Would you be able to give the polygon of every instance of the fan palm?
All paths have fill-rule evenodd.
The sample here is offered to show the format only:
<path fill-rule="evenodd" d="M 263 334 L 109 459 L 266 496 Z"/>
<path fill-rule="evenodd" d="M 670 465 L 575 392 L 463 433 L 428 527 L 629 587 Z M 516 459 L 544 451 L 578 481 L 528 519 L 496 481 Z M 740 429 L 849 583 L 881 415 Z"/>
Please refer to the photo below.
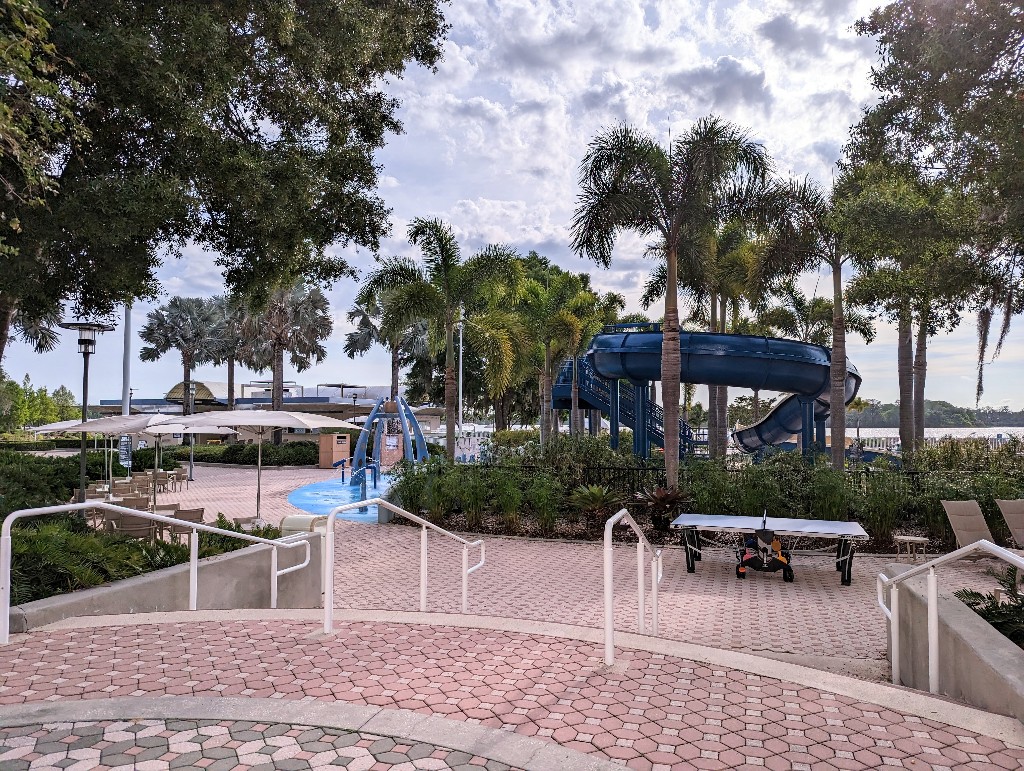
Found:
<path fill-rule="evenodd" d="M 408 258 L 396 257 L 385 259 L 367 278 L 361 296 L 388 295 L 389 299 L 382 318 L 383 327 L 396 329 L 420 319 L 428 321 L 429 338 L 435 351 L 445 350 L 446 449 L 449 459 L 453 459 L 455 450 L 455 421 L 457 409 L 454 330 L 462 320 L 465 343 L 485 359 L 486 378 L 493 393 L 501 394 L 513 378 L 517 322 L 510 312 L 489 307 L 487 302 L 499 286 L 517 292 L 522 278 L 522 268 L 514 252 L 507 247 L 491 245 L 476 255 L 464 260 L 450 226 L 440 220 L 417 218 L 409 225 L 409 241 L 422 250 L 422 265 Z"/>
<path fill-rule="evenodd" d="M 329 338 L 333 328 L 333 321 L 328 300 L 319 288 L 298 284 L 293 286 L 278 288 L 271 293 L 265 306 L 260 309 L 250 309 L 243 319 L 241 327 L 242 336 L 246 340 L 245 355 L 257 371 L 270 369 L 272 373 L 272 409 L 281 411 L 283 404 L 284 359 L 287 352 L 291 365 L 300 372 L 324 360 L 327 352 L 323 342 Z M 279 434 L 275 434 L 275 442 L 280 440 Z"/>
<path fill-rule="evenodd" d="M 580 169 L 580 192 L 572 226 L 574 251 L 608 267 L 617 235 L 627 231 L 655 237 L 666 264 L 665 310 L 661 370 L 665 424 L 666 471 L 669 484 L 675 487 L 678 476 L 678 452 L 669 449 L 679 447 L 679 406 L 680 364 L 678 296 L 679 257 L 689 258 L 694 251 L 687 247 L 714 230 L 722 219 L 729 189 L 743 174 L 758 178 L 768 173 L 771 165 L 764 148 L 733 124 L 714 117 L 699 120 L 666 150 L 644 133 L 626 125 L 606 130 L 592 140 Z"/>
<path fill-rule="evenodd" d="M 246 359 L 247 341 L 243 336 L 243 327 L 245 316 L 245 308 L 238 298 L 226 294 L 212 298 L 216 315 L 215 338 L 211 362 L 217 366 L 225 365 L 227 372 L 227 401 L 229 410 L 235 408 L 235 367 L 238 362 L 244 365 L 252 364 Z"/>
<path fill-rule="evenodd" d="M 140 350 L 140 360 L 149 362 L 154 361 L 173 350 L 179 352 L 183 369 L 183 414 L 190 414 L 191 408 L 188 397 L 191 390 L 191 374 L 196 366 L 213 361 L 217 343 L 216 329 L 217 323 L 216 305 L 210 299 L 176 296 L 160 307 L 149 312 L 146 323 L 140 330 L 140 337 L 147 345 Z"/>

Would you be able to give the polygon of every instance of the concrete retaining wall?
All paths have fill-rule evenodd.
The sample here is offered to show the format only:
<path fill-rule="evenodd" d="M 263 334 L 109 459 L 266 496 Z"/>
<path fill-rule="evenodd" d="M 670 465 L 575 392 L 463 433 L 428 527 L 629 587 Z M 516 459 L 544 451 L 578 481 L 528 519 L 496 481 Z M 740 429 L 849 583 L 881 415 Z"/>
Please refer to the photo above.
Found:
<path fill-rule="evenodd" d="M 998 632 L 981 617 L 953 596 L 952 591 L 943 590 L 940 585 L 938 597 L 939 635 L 939 685 L 940 693 L 995 713 L 1012 716 L 1024 722 L 1024 651 Z M 927 589 L 925 576 L 919 576 L 902 584 L 900 590 L 900 663 L 902 684 L 919 690 L 928 691 Z M 893 564 L 886 567 L 885 574 L 892 577 L 910 569 L 911 565 Z M 891 661 L 891 632 L 889 656 Z"/>
<path fill-rule="evenodd" d="M 69 617 L 188 610 L 189 564 L 185 563 L 143 575 L 88 589 L 35 601 L 11 608 L 11 632 L 25 632 Z M 198 571 L 198 609 L 269 608 L 271 580 L 271 546 L 255 545 L 225 554 L 200 560 Z M 310 544 L 310 564 L 302 569 L 280 577 L 278 581 L 278 608 L 322 608 L 322 560 L 323 538 L 318 532 L 304 537 Z M 306 550 L 299 546 L 292 549 L 279 548 L 279 569 L 302 563 Z"/>

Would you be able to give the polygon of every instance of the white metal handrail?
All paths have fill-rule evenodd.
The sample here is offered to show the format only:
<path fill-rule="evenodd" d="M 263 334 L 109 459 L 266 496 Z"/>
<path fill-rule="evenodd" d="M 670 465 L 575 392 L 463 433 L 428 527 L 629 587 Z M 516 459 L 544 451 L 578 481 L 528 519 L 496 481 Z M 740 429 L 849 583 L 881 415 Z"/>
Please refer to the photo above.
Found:
<path fill-rule="evenodd" d="M 0 646 L 9 643 L 11 584 L 12 530 L 13 523 L 20 519 L 52 514 L 97 509 L 121 513 L 179 527 L 191 527 L 189 574 L 189 610 L 197 610 L 198 588 L 198 531 L 216 533 L 255 543 L 272 546 L 271 555 L 271 608 L 277 607 L 279 577 L 306 567 L 310 562 L 310 546 L 308 540 L 299 541 L 303 534 L 274 540 L 223 529 L 202 523 L 189 521 L 124 507 L 100 501 L 18 510 L 7 516 L 0 530 Z M 303 545 L 305 549 L 305 561 L 291 567 L 278 570 L 278 548 L 292 549 Z"/>
<path fill-rule="evenodd" d="M 616 524 L 622 522 L 628 524 L 637 536 L 638 630 L 641 635 L 647 632 L 645 598 L 645 547 L 651 551 L 651 615 L 650 634 L 657 636 L 659 632 L 659 619 L 658 588 L 663 576 L 662 563 L 662 551 L 653 547 L 627 509 L 624 508 L 607 520 L 604 532 L 604 579 L 605 625 L 604 633 L 605 649 L 605 663 L 609 666 L 614 665 L 614 580 L 612 532 Z"/>
<path fill-rule="evenodd" d="M 892 683 L 901 685 L 899 602 L 899 584 L 923 574 L 927 574 L 927 587 L 929 692 L 939 694 L 939 660 L 937 582 L 935 568 L 940 565 L 956 561 L 972 553 L 982 552 L 1015 566 L 1020 571 L 1024 571 L 1024 557 L 983 539 L 934 559 L 891 578 L 879 573 L 876 583 L 878 604 L 890 623 L 890 638 Z M 890 602 L 887 608 L 884 599 L 884 588 L 890 589 Z"/>
<path fill-rule="evenodd" d="M 333 633 L 333 620 L 335 533 L 335 523 L 338 515 L 350 510 L 376 505 L 421 525 L 420 550 L 420 612 L 427 612 L 428 566 L 428 530 L 433 530 L 461 544 L 462 548 L 462 613 L 468 613 L 468 576 L 485 565 L 485 545 L 482 539 L 471 542 L 397 506 L 383 498 L 372 498 L 333 508 L 328 514 L 324 571 L 324 632 L 328 634 Z M 469 567 L 469 548 L 480 546 L 480 561 L 473 566 Z"/>

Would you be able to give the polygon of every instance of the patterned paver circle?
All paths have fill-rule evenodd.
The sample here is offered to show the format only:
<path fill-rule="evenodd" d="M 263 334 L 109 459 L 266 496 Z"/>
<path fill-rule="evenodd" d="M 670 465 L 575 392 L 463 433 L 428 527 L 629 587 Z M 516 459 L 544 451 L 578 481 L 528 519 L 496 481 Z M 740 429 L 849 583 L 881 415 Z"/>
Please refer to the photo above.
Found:
<path fill-rule="evenodd" d="M 286 771 L 330 767 L 361 771 L 431 769 L 455 769 L 459 771 L 509 771 L 510 765 L 427 743 L 407 742 L 365 733 L 333 730 L 316 727 L 246 721 L 174 720 L 101 721 L 39 724 L 0 729 L 0 767 L 7 771 L 52 768 L 79 769 L 134 769 L 138 771 L 159 771 L 178 768 L 203 768 L 214 771 L 242 768 Z"/>
<path fill-rule="evenodd" d="M 912 768 L 1024 768 L 1024 751 L 983 735 L 851 698 L 761 675 L 640 650 L 623 650 L 616 668 L 604 668 L 599 647 L 582 641 L 503 631 L 375 622 L 340 622 L 333 637 L 318 635 L 316 623 L 283 620 L 218 621 L 57 630 L 25 635 L 0 651 L 0 704 L 141 696 L 223 696 L 325 701 L 403 709 L 535 737 L 642 769 L 766 767 L 771 768 L 877 768 L 883 765 Z"/>

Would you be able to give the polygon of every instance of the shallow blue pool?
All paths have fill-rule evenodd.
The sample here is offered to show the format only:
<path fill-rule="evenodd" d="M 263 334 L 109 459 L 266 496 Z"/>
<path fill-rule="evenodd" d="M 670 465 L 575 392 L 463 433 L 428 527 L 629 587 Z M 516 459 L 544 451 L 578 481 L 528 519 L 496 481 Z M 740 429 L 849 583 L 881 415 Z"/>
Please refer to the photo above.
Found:
<path fill-rule="evenodd" d="M 340 476 L 326 481 L 315 483 L 301 487 L 289 494 L 288 502 L 297 508 L 313 514 L 326 515 L 335 507 L 362 500 L 361 485 L 350 486 L 347 480 L 343 483 Z M 339 518 L 355 521 L 377 523 L 377 506 L 366 506 L 366 510 L 354 509 L 339 515 Z M 376 490 L 370 481 L 367 486 L 367 498 L 371 498 L 383 496 L 391 484 L 391 479 L 387 474 L 379 476 Z"/>

